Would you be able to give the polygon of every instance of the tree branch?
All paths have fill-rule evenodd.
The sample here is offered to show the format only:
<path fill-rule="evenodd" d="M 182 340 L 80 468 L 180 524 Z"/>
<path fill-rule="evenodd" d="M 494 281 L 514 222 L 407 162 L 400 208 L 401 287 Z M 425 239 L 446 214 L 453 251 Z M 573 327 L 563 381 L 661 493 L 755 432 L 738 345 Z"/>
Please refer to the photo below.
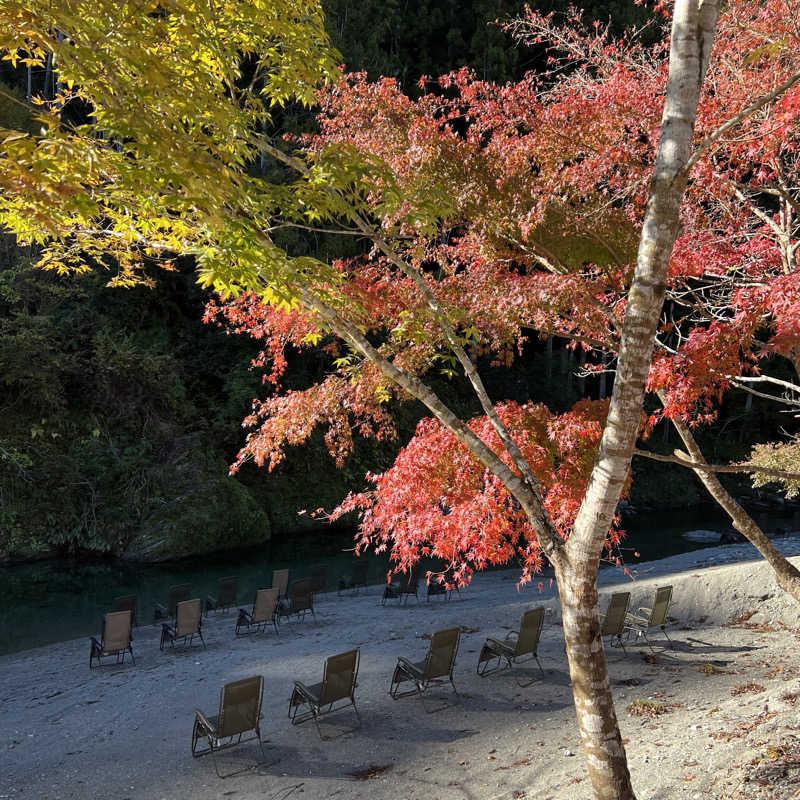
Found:
<path fill-rule="evenodd" d="M 800 80 L 800 72 L 793 75 L 785 82 L 755 101 L 722 125 L 696 147 L 694 152 L 684 168 L 687 176 L 693 167 L 706 151 L 712 146 L 727 132 L 744 121 L 750 116 L 761 108 L 777 98 Z"/>
<path fill-rule="evenodd" d="M 776 469 L 748 463 L 723 465 L 719 464 L 710 464 L 691 460 L 687 454 L 682 451 L 676 450 L 672 456 L 660 454 L 636 448 L 633 454 L 660 462 L 676 464 L 694 470 L 712 473 L 759 473 L 786 480 L 800 480 L 800 473 L 788 472 Z"/>
<path fill-rule="evenodd" d="M 538 483 L 532 484 L 521 477 L 508 467 L 496 453 L 457 416 L 449 409 L 433 391 L 416 376 L 398 367 L 379 352 L 358 328 L 320 298 L 300 280 L 298 275 L 298 280 L 293 287 L 304 306 L 319 315 L 334 332 L 377 367 L 388 378 L 402 389 L 425 405 L 448 430 L 499 479 L 512 496 L 520 502 L 535 528 L 541 549 L 553 563 L 561 562 L 563 542 L 544 508 L 542 494 Z"/>

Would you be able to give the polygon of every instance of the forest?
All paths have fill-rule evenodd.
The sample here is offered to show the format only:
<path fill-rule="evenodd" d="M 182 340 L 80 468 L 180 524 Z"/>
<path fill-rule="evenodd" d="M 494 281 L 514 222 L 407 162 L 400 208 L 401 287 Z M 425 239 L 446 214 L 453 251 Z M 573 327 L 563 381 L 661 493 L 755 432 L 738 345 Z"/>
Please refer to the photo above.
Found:
<path fill-rule="evenodd" d="M 365 473 L 387 468 L 424 413 L 417 403 L 401 407 L 398 438 L 391 442 L 361 441 L 341 469 L 335 469 L 319 434 L 310 445 L 290 454 L 280 468 L 269 474 L 250 467 L 229 478 L 228 467 L 242 443 L 241 423 L 254 398 L 265 392 L 259 370 L 251 367 L 259 346 L 245 336 L 228 336 L 216 325 L 203 324 L 204 306 L 211 296 L 196 286 L 191 259 L 180 261 L 175 272 L 155 275 L 155 288 L 110 289 L 102 272 L 67 280 L 34 268 L 35 251 L 15 246 L 13 237 L 4 234 L 0 251 L 0 408 L 0 558 L 16 559 L 48 554 L 162 559 L 260 543 L 272 535 L 293 536 L 323 524 L 297 512 L 308 507 L 333 508 L 348 492 L 362 487 Z M 438 75 L 469 63 L 485 78 L 500 82 L 517 78 L 536 65 L 536 51 L 516 46 L 493 20 L 520 12 L 523 3 L 447 2 L 376 3 L 332 0 L 325 4 L 327 28 L 348 69 L 396 77 L 413 92 L 420 75 Z M 488 368 L 499 395 L 568 408 L 581 394 L 599 393 L 597 378 L 578 378 L 578 359 L 559 342 L 532 342 L 524 359 L 509 369 Z M 673 469 L 649 466 L 653 480 L 638 482 L 640 504 L 670 506 L 702 497 L 693 480 L 678 472 L 665 495 L 659 474 Z M 719 453 L 719 459 L 746 454 L 749 430 L 779 423 L 757 404 L 745 409 L 733 403 L 721 424 L 737 431 L 732 448 Z M 32 92 L 54 93 L 54 77 L 46 68 L 13 69 L 4 61 L 0 73 L 4 90 L 24 100 L 29 78 Z M 609 20 L 620 30 L 647 17 L 645 10 L 625 1 L 585 4 L 587 18 Z M 291 358 L 287 383 L 301 388 L 319 379 L 327 367 L 323 359 Z M 0 95 L 0 127 L 27 130 L 35 124 L 19 105 Z M 278 133 L 312 128 L 314 120 L 299 106 L 285 110 L 276 124 Z M 538 3 L 539 9 L 565 11 L 567 3 Z M 470 401 L 456 382 L 444 390 Z M 307 485 L 316 486 L 313 499 L 304 492 Z M 312 251 L 321 244 L 311 240 L 305 244 Z"/>
<path fill-rule="evenodd" d="M 36 268 L 37 248 L 19 248 L 6 233 L 0 251 L 0 362 L 2 369 L 0 436 L 0 557 L 10 560 L 50 554 L 161 559 L 259 543 L 275 535 L 292 537 L 325 524 L 298 510 L 335 507 L 348 492 L 362 489 L 365 474 L 388 468 L 426 411 L 419 402 L 392 400 L 397 436 L 383 441 L 360 437 L 339 469 L 335 469 L 320 431 L 314 433 L 308 446 L 291 448 L 280 465 L 269 473 L 247 464 L 232 477 L 227 471 L 243 441 L 241 424 L 253 400 L 270 394 L 259 359 L 260 344 L 205 310 L 213 295 L 197 286 L 192 258 L 177 259 L 171 272 L 153 270 L 153 287 L 109 288 L 104 271 L 67 279 Z M 325 4 L 327 30 L 349 70 L 364 70 L 370 78 L 391 75 L 414 97 L 420 75 L 438 75 L 469 64 L 481 79 L 504 83 L 544 67 L 543 49 L 515 43 L 495 20 L 519 14 L 523 4 L 475 2 L 352 3 L 333 0 Z M 480 367 L 492 395 L 521 403 L 538 402 L 564 412 L 579 398 L 606 398 L 612 379 L 582 370 L 586 353 L 559 336 L 531 337 L 510 367 L 483 356 Z M 774 403 L 732 390 L 716 418 L 697 434 L 714 462 L 744 459 L 754 441 L 773 440 L 786 426 L 786 417 Z M 676 507 L 708 499 L 697 478 L 668 464 L 635 461 L 631 502 L 636 508 Z M 56 79 L 50 67 L 14 68 L 6 60 L 1 70 L 0 127 L 30 131 L 36 123 L 12 98 L 26 100 L 26 93 L 54 94 Z M 613 31 L 649 21 L 650 11 L 631 2 L 584 4 L 585 19 L 611 23 Z M 290 343 L 285 384 L 302 390 L 320 380 L 330 367 L 325 357 L 309 352 L 300 357 Z M 275 136 L 314 130 L 314 118 L 297 104 L 283 109 L 272 121 Z M 349 255 L 348 245 L 333 237 L 297 235 L 287 240 L 308 254 Z M 468 414 L 479 410 L 462 379 L 439 377 L 439 391 Z M 759 499 L 765 490 L 753 490 L 746 475 L 724 476 L 736 495 Z M 671 453 L 670 425 L 663 421 L 650 439 L 652 448 Z M 541 12 L 565 12 L 566 4 L 538 3 Z M 655 42 L 660 29 L 651 25 L 641 36 Z M 776 363 L 773 373 L 790 377 L 791 370 Z M 306 496 L 307 485 L 315 486 L 314 498 Z"/>

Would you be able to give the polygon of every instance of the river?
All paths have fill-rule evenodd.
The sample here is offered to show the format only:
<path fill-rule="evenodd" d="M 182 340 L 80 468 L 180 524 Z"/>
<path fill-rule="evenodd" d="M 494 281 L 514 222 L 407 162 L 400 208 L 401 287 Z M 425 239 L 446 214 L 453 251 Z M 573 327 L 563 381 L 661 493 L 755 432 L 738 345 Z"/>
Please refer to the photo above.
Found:
<path fill-rule="evenodd" d="M 340 575 L 347 574 L 353 562 L 351 534 L 338 530 L 316 534 L 305 534 L 293 539 L 276 539 L 252 550 L 227 552 L 159 564 L 134 564 L 127 562 L 83 562 L 71 560 L 51 560 L 0 567 L 0 655 L 69 639 L 100 634 L 102 614 L 111 609 L 115 596 L 137 594 L 140 623 L 151 623 L 155 603 L 166 604 L 169 586 L 189 582 L 194 597 L 213 594 L 220 578 L 238 574 L 240 605 L 251 603 L 255 589 L 271 585 L 271 570 L 289 567 L 291 580 L 308 576 L 312 564 L 325 563 L 329 567 L 328 590 L 335 592 Z M 682 535 L 691 530 L 730 531 L 728 519 L 714 505 L 682 511 L 653 511 L 624 520 L 627 535 L 621 550 L 626 564 L 652 560 L 705 547 L 703 543 L 687 541 Z M 752 513 L 766 533 L 800 529 L 800 510 L 780 509 Z M 384 583 L 389 559 L 371 556 L 368 577 L 371 584 Z"/>

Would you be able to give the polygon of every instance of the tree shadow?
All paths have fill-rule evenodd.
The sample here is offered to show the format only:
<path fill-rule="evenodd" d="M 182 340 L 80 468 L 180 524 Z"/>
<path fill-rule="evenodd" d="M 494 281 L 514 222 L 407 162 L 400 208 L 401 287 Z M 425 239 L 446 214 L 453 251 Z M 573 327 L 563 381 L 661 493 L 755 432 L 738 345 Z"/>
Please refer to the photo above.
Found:
<path fill-rule="evenodd" d="M 725 653 L 736 654 L 734 653 L 752 652 L 764 649 L 764 646 L 746 645 L 719 645 L 715 644 L 691 637 L 688 637 L 684 640 L 675 640 L 672 649 L 678 652 L 683 652 L 697 654 Z"/>

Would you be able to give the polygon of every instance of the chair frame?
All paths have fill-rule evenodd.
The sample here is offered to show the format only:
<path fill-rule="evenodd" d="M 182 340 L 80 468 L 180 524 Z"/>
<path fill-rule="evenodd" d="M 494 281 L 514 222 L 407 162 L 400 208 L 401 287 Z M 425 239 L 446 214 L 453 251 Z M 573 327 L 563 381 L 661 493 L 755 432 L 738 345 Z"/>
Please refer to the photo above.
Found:
<path fill-rule="evenodd" d="M 114 598 L 114 611 L 132 610 L 131 628 L 136 627 L 137 623 L 138 599 L 136 594 L 129 594 L 131 595 L 118 596 Z"/>
<path fill-rule="evenodd" d="M 486 677 L 509 668 L 518 686 L 525 688 L 537 681 L 535 677 L 528 681 L 521 681 L 515 667 L 535 660 L 540 670 L 544 676 L 544 670 L 538 658 L 538 649 L 545 613 L 543 605 L 524 612 L 520 622 L 520 631 L 510 631 L 504 640 L 498 640 L 491 637 L 487 638 L 481 650 L 476 671 L 480 677 Z M 528 648 L 524 652 L 520 652 L 520 647 L 526 647 L 521 636 L 522 630 L 527 632 L 526 620 L 532 620 L 534 642 L 533 649 Z M 512 647 L 512 640 L 516 641 Z"/>
<path fill-rule="evenodd" d="M 427 583 L 426 602 L 429 602 L 432 596 L 443 596 L 445 601 L 450 601 L 453 591 L 460 595 L 460 588 L 452 579 L 452 569 L 448 568 L 441 573 L 431 573 L 428 579 Z M 442 574 L 445 578 L 444 583 L 433 579 L 434 574 Z M 446 583 L 451 583 L 453 588 L 447 588 Z"/>
<path fill-rule="evenodd" d="M 279 597 L 279 591 L 276 587 L 266 589 L 258 589 L 254 599 L 252 611 L 250 612 L 243 608 L 239 608 L 235 631 L 235 636 L 247 635 L 261 631 L 265 632 L 268 624 L 272 621 L 276 634 L 279 634 L 279 609 L 278 605 Z M 272 614 L 267 618 L 255 620 L 259 597 L 262 592 L 275 592 Z M 239 632 L 242 627 L 248 628 L 244 633 Z M 255 630 L 251 630 L 254 626 Z"/>
<path fill-rule="evenodd" d="M 311 566 L 309 579 L 312 581 L 312 591 L 315 596 L 326 592 L 327 588 L 329 573 L 329 565 L 326 563 L 320 563 Z"/>
<path fill-rule="evenodd" d="M 340 595 L 344 590 L 352 590 L 352 594 L 357 594 L 360 586 L 363 586 L 366 592 L 368 589 L 368 576 L 369 562 L 365 559 L 360 559 L 353 563 L 350 574 L 339 579 L 339 586 L 336 594 Z"/>
<path fill-rule="evenodd" d="M 621 647 L 624 653 L 627 654 L 625 647 L 625 640 L 629 637 L 628 620 L 629 615 L 628 612 L 631 597 L 629 592 L 618 592 L 612 594 L 605 614 L 601 616 L 601 622 L 600 635 L 601 639 L 605 636 L 611 637 L 611 647 Z M 606 621 L 613 606 L 614 616 L 612 620 L 619 619 L 619 623 L 614 630 L 605 632 Z M 623 598 L 625 602 L 624 609 L 620 612 L 619 607 L 622 601 L 618 601 L 615 607 L 615 598 Z"/>
<path fill-rule="evenodd" d="M 254 740 L 258 742 L 262 757 L 262 763 L 266 761 L 266 755 L 261 737 L 260 724 L 262 717 L 261 709 L 263 700 L 263 676 L 256 676 L 225 684 L 220 691 L 220 701 L 219 712 L 216 718 L 216 723 L 208 718 L 198 709 L 194 709 L 195 717 L 192 733 L 191 750 L 193 758 L 197 758 L 211 754 L 218 777 L 226 778 L 239 773 L 238 771 L 224 775 L 220 772 L 216 753 Z M 222 718 L 224 727 L 225 702 L 226 694 L 233 687 L 239 686 L 255 679 L 259 681 L 258 695 L 255 728 L 249 729 L 228 735 L 218 735 L 219 728 L 218 723 Z M 207 745 L 205 749 L 198 749 L 198 744 L 203 739 L 207 739 Z M 241 738 L 250 730 L 254 730 L 255 735 L 245 739 Z M 229 741 L 220 744 L 225 738 Z"/>
<path fill-rule="evenodd" d="M 175 647 L 175 639 L 182 639 L 182 646 L 187 646 L 186 640 L 189 638 L 188 647 L 192 648 L 193 640 L 195 635 L 199 636 L 203 648 L 207 649 L 202 632 L 202 602 L 199 597 L 188 600 L 182 601 L 176 605 L 176 617 L 174 626 L 167 623 L 162 623 L 162 630 L 160 642 L 160 650 L 164 650 L 165 643 L 169 643 L 171 647 Z M 197 629 L 189 633 L 183 634 L 179 632 L 181 606 L 185 603 L 198 604 L 200 608 L 200 612 L 198 616 Z"/>
<path fill-rule="evenodd" d="M 163 618 L 175 620 L 177 607 L 178 603 L 190 599 L 191 588 L 191 584 L 180 584 L 169 587 L 169 598 L 167 606 L 160 604 L 155 604 L 154 615 L 154 624 Z"/>
<path fill-rule="evenodd" d="M 452 628 L 436 632 L 431 638 L 429 648 L 424 661 L 415 663 L 403 657 L 399 657 L 392 676 L 389 693 L 393 700 L 412 695 L 418 695 L 427 714 L 431 713 L 447 706 L 430 709 L 425 706 L 424 695 L 429 687 L 435 685 L 444 685 L 446 680 L 449 682 L 455 695 L 461 697 L 454 683 L 453 674 L 460 641 L 461 628 Z M 444 637 L 455 633 L 455 639 L 449 659 L 448 668 L 445 673 L 431 675 L 431 660 L 438 637 Z M 414 684 L 414 688 L 403 691 L 399 688 L 404 681 L 410 681 Z"/>
<path fill-rule="evenodd" d="M 289 569 L 279 569 L 274 571 L 273 569 L 272 576 L 271 588 L 277 588 L 279 592 L 278 596 L 279 600 L 288 596 L 289 578 Z"/>
<path fill-rule="evenodd" d="M 292 725 L 299 725 L 313 718 L 320 739 L 325 740 L 319 724 L 320 718 L 352 706 L 358 722 L 357 728 L 361 726 L 361 720 L 355 700 L 355 693 L 360 662 L 360 648 L 349 651 L 330 657 L 326 660 L 321 684 L 310 687 L 299 681 L 295 681 L 293 691 L 289 701 L 288 716 Z M 341 659 L 345 664 L 347 659 L 353 659 L 352 675 L 349 692 L 330 699 L 329 692 L 329 668 L 336 663 L 336 659 Z M 300 712 L 301 707 L 305 705 L 309 706 L 306 711 Z M 341 705 L 335 706 L 340 701 L 344 701 Z"/>
<path fill-rule="evenodd" d="M 669 643 L 670 648 L 674 648 L 674 644 L 666 632 L 667 617 L 672 597 L 673 585 L 657 587 L 656 593 L 652 607 L 639 607 L 636 614 L 630 613 L 626 614 L 626 629 L 629 635 L 634 634 L 638 636 L 643 636 L 649 648 L 653 652 L 653 646 L 648 637 L 647 632 L 650 628 L 659 627 Z"/>
<path fill-rule="evenodd" d="M 237 596 L 238 590 L 238 576 L 228 576 L 219 580 L 218 584 L 217 595 L 209 594 L 206 599 L 205 608 L 206 616 L 212 609 L 215 613 L 221 609 L 225 611 L 234 607 L 238 604 Z"/>
<path fill-rule="evenodd" d="M 304 620 L 307 612 L 310 611 L 316 621 L 314 606 L 314 593 L 311 579 L 309 578 L 294 580 L 289 588 L 288 601 L 288 606 L 278 606 L 280 615 L 288 618 L 293 614 L 299 616 L 302 614 L 301 619 Z M 304 592 L 299 595 L 307 598 L 309 605 L 299 610 L 296 609 L 294 600 L 297 595 L 296 588 L 298 584 L 308 584 L 308 595 Z"/>
<path fill-rule="evenodd" d="M 405 573 L 395 589 L 392 583 L 387 583 L 384 589 L 380 605 L 385 606 L 388 599 L 399 599 L 401 605 L 406 605 L 410 595 L 413 594 L 418 604 L 419 602 L 418 588 L 419 578 L 419 573 L 421 570 L 421 564 L 419 561 L 412 565 L 409 571 Z"/>
<path fill-rule="evenodd" d="M 97 667 L 102 666 L 102 658 L 113 655 L 115 656 L 115 665 L 124 664 L 126 651 L 130 653 L 131 661 L 135 666 L 135 660 L 132 648 L 132 642 L 133 612 L 129 609 L 125 610 L 110 612 L 104 616 L 100 641 L 94 636 L 90 637 L 90 657 L 89 661 L 90 671 L 93 667 L 93 659 L 97 660 Z M 129 615 L 128 640 L 126 647 L 109 649 L 106 648 L 105 637 L 107 620 L 109 616 L 122 616 L 120 615 Z"/>

